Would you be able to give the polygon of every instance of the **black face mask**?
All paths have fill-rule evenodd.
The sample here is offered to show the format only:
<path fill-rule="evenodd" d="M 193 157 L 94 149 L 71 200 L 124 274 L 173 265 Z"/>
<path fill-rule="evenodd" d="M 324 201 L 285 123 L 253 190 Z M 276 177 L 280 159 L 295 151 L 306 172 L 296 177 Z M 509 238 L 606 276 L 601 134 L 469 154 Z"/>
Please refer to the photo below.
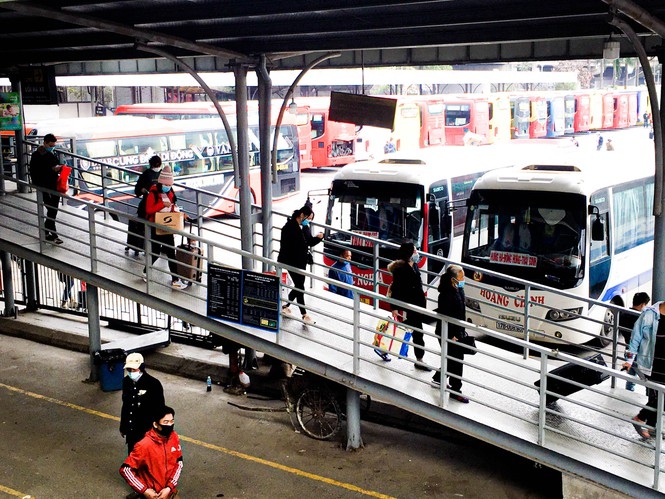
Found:
<path fill-rule="evenodd" d="M 160 434 L 160 435 L 168 438 L 170 436 L 174 429 L 174 425 L 160 425 L 161 428 L 155 428 L 156 432 Z"/>

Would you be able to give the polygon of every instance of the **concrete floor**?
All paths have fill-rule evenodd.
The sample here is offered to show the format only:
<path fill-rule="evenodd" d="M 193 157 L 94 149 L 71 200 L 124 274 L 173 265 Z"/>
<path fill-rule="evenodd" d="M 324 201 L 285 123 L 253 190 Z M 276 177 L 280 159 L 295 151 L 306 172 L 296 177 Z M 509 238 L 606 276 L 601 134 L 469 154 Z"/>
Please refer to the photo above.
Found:
<path fill-rule="evenodd" d="M 561 482 L 558 474 L 444 428 L 430 429 L 431 435 L 419 434 L 366 421 L 361 424 L 365 448 L 356 452 L 345 452 L 343 430 L 334 441 L 316 441 L 294 431 L 286 413 L 242 411 L 227 404 L 229 400 L 247 405 L 279 408 L 282 402 L 232 397 L 216 386 L 207 394 L 204 382 L 152 371 L 164 384 L 167 402 L 176 409 L 176 428 L 183 441 L 185 467 L 181 482 L 182 498 L 277 498 L 428 497 L 474 497 L 515 498 L 561 497 Z M 83 382 L 89 373 L 88 355 L 0 334 L 0 453 L 6 457 L 0 471 L 0 497 L 64 498 L 121 498 L 129 491 L 117 471 L 125 455 L 125 447 L 117 427 L 121 392 L 101 392 L 99 385 Z M 386 413 L 384 419 L 404 425 L 405 420 Z M 374 419 L 383 418 L 375 412 Z M 413 426 L 423 428 L 414 420 Z"/>

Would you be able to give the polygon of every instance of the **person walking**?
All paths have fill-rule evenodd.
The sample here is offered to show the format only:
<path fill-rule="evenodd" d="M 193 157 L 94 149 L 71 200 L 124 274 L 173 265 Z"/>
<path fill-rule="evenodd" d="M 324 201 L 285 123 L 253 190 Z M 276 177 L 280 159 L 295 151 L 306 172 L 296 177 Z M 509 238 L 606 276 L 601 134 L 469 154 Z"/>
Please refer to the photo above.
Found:
<path fill-rule="evenodd" d="M 665 384 L 665 321 L 662 317 L 665 313 L 665 302 L 660 301 L 650 306 L 645 308 L 637 319 L 633 328 L 631 338 L 623 368 L 627 370 L 634 368 L 640 374 L 646 377 L 648 381 L 661 384 Z M 647 388 L 647 405 L 632 419 L 635 430 L 642 438 L 649 438 L 657 420 L 656 412 L 658 395 L 657 391 Z"/>
<path fill-rule="evenodd" d="M 127 358 L 124 367 L 128 374 L 123 378 L 122 393 L 122 402 L 120 426 L 120 433 L 126 440 L 129 454 L 137 443 L 143 438 L 152 425 L 154 411 L 165 405 L 163 389 L 161 382 L 146 372 L 143 356 L 139 353 L 130 353 Z"/>
<path fill-rule="evenodd" d="M 177 488 L 183 467 L 183 461 L 182 450 L 178 435 L 174 430 L 175 412 L 173 408 L 167 406 L 163 406 L 155 411 L 150 430 L 135 446 L 120 468 L 119 473 L 135 492 L 137 497 L 142 497 L 148 499 L 176 499 L 180 497 Z"/>
<path fill-rule="evenodd" d="M 78 305 L 75 300 L 72 296 L 72 292 L 74 284 L 74 279 L 70 276 L 62 272 L 58 272 L 58 277 L 60 282 L 64 283 L 64 286 L 61 298 L 61 308 L 68 308 L 76 309 Z"/>
<path fill-rule="evenodd" d="M 619 315 L 618 320 L 620 331 L 623 336 L 627 347 L 629 345 L 632 331 L 638 316 L 631 314 L 621 312 Z M 633 295 L 631 310 L 636 311 L 641 313 L 644 308 L 648 305 L 650 298 L 646 292 L 638 292 Z M 630 391 L 635 391 L 635 383 L 626 380 L 625 388 Z M 628 371 L 628 375 L 637 375 L 636 371 L 632 368 Z M 624 306 L 622 302 L 620 306 Z"/>
<path fill-rule="evenodd" d="M 43 191 L 42 193 L 44 206 L 46 210 L 45 231 L 45 241 L 57 245 L 64 243 L 58 236 L 56 228 L 56 219 L 61 196 L 56 191 L 56 185 L 61 167 L 58 158 L 54 152 L 57 139 L 53 134 L 49 133 L 44 136 L 43 142 L 31 156 L 30 163 L 30 172 L 32 183 L 37 186 L 54 192 Z"/>
<path fill-rule="evenodd" d="M 460 320 L 466 320 L 464 287 L 465 279 L 463 269 L 457 265 L 449 265 L 441 277 L 438 288 L 439 293 L 436 312 L 449 317 Z M 468 403 L 469 399 L 461 394 L 463 370 L 463 363 L 464 349 L 454 344 L 467 334 L 465 329 L 458 325 L 449 323 L 447 337 L 454 342 L 448 344 L 448 354 L 447 369 L 449 377 L 449 389 L 459 393 L 451 393 L 450 398 L 462 403 Z M 432 386 L 437 387 L 441 385 L 441 372 L 437 370 L 432 380 Z M 442 325 L 440 321 L 436 325 L 435 333 L 441 346 L 442 340 Z"/>
<path fill-rule="evenodd" d="M 295 210 L 282 228 L 280 242 L 280 250 L 278 256 L 278 262 L 300 269 L 304 270 L 308 263 L 308 259 L 309 245 L 306 236 L 301 227 L 304 220 L 312 214 L 312 210 L 308 206 L 304 206 L 299 209 Z M 294 284 L 294 288 L 290 292 L 288 296 L 289 302 L 297 301 L 302 318 L 302 321 L 308 325 L 313 325 L 317 322 L 306 312 L 304 295 L 305 283 L 305 276 L 297 272 L 289 270 L 289 274 Z M 282 314 L 287 317 L 292 317 L 293 313 L 290 308 L 289 303 L 282 307 Z M 321 239 L 324 234 L 320 234 Z"/>
<path fill-rule="evenodd" d="M 426 308 L 426 300 L 419 269 L 417 264 L 420 260 L 420 256 L 412 242 L 403 242 L 398 251 L 398 259 L 390 263 L 387 268 L 392 275 L 393 280 L 390 286 L 392 299 L 420 307 Z M 432 371 L 423 361 L 425 344 L 422 331 L 423 323 L 421 314 L 412 310 L 406 310 L 398 305 L 391 304 L 392 315 L 394 320 L 400 322 L 412 329 L 412 340 L 415 345 L 414 350 L 416 358 L 415 368 L 419 370 Z"/>
<path fill-rule="evenodd" d="M 139 177 L 135 186 L 135 195 L 138 197 L 142 197 L 149 192 L 150 188 L 157 183 L 162 167 L 162 161 L 160 157 L 154 154 L 149 160 L 149 166 Z"/>
<path fill-rule="evenodd" d="M 308 246 L 307 265 L 313 265 L 313 256 L 311 252 L 311 248 L 322 242 L 324 236 L 323 232 L 319 232 L 316 236 L 312 236 L 311 229 L 311 225 L 310 225 L 314 218 L 314 213 L 311 208 L 311 203 L 306 203 L 302 209 L 305 210 L 309 209 L 310 213 L 301 223 L 301 228 L 306 241 Z"/>
<path fill-rule="evenodd" d="M 598 132 L 597 135 L 597 151 L 600 151 L 602 148 L 604 140 L 602 135 Z"/>
<path fill-rule="evenodd" d="M 161 171 L 156 184 L 151 187 L 149 191 L 145 196 L 145 219 L 151 222 L 155 222 L 155 214 L 158 212 L 165 212 L 180 211 L 177 205 L 177 197 L 172 188 L 173 182 L 173 175 L 170 166 L 166 165 Z M 168 260 L 168 266 L 172 278 L 171 283 L 172 289 L 185 289 L 187 286 L 179 277 L 177 273 L 177 266 L 175 248 L 175 242 L 173 233 L 161 234 L 157 234 L 157 228 L 151 227 L 151 264 L 153 265 L 159 257 L 161 253 L 165 254 Z M 143 269 L 143 280 L 147 281 L 147 268 Z"/>
<path fill-rule="evenodd" d="M 331 266 L 328 272 L 328 278 L 336 280 L 346 284 L 353 285 L 353 276 L 350 262 L 352 258 L 352 252 L 348 249 L 343 249 L 340 253 L 340 259 Z M 353 298 L 353 291 L 347 288 L 337 286 L 331 283 L 327 286 L 329 291 L 348 298 Z"/>

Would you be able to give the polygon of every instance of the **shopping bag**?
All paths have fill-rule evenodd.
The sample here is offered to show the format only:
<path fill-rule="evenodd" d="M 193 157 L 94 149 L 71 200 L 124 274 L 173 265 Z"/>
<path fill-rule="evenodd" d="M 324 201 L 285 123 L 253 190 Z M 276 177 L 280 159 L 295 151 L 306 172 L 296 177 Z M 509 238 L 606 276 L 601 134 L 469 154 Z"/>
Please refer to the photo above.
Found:
<path fill-rule="evenodd" d="M 408 344 L 411 340 L 412 332 L 401 325 L 382 318 L 377 324 L 373 344 L 376 348 L 374 350 L 384 361 L 389 361 L 388 353 L 405 357 L 408 356 Z"/>
<path fill-rule="evenodd" d="M 56 190 L 61 193 L 65 194 L 68 192 L 69 184 L 69 178 L 72 168 L 66 165 L 62 165 L 56 183 Z"/>
<path fill-rule="evenodd" d="M 171 233 L 175 230 L 180 230 L 181 232 L 184 228 L 184 212 L 157 212 L 155 215 L 155 223 L 164 228 L 157 227 L 156 232 L 157 235 L 163 235 Z"/>

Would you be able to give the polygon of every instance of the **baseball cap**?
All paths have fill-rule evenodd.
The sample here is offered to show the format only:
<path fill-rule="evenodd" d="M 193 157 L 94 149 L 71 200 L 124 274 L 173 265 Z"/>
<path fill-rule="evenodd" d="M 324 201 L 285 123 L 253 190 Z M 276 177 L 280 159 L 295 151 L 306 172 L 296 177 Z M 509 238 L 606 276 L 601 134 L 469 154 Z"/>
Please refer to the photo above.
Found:
<path fill-rule="evenodd" d="M 138 369 L 144 362 L 143 356 L 139 353 L 132 353 L 127 356 L 124 367 L 126 369 L 130 368 L 134 369 Z"/>

